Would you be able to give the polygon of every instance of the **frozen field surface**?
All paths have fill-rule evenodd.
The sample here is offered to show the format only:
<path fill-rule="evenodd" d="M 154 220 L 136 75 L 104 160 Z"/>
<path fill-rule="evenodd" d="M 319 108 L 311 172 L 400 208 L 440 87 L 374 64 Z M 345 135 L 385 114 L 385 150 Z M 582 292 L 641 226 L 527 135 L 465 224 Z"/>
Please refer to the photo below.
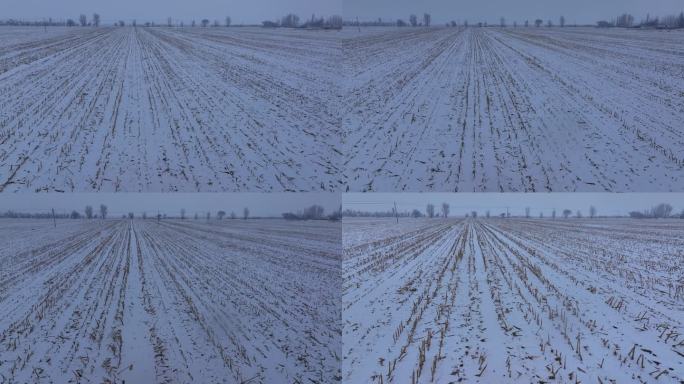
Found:
<path fill-rule="evenodd" d="M 413 28 L 345 28 L 343 44 L 347 82 L 342 124 L 345 130 L 345 169 L 350 191 L 681 191 L 684 187 L 684 31 L 601 30 L 594 28 L 470 28 Z"/>
<path fill-rule="evenodd" d="M 626 219 L 564 220 L 481 219 L 455 220 L 381 220 L 345 219 L 343 226 L 343 380 L 350 383 L 453 383 L 457 382 L 514 383 L 681 383 L 684 378 L 684 269 L 684 220 L 635 221 Z"/>
<path fill-rule="evenodd" d="M 327 383 L 340 381 L 341 331 L 340 223 L 287 223 L 281 220 L 168 221 L 116 220 L 62 220 L 53 229 L 50 220 L 4 220 L 0 220 L 0 363 L 0 383 L 89 383 Z"/>
<path fill-rule="evenodd" d="M 338 65 L 340 52 L 337 32 L 285 30 L 267 30 L 259 28 L 47 28 L 24 28 L 0 27 L 0 191 L 330 191 L 342 187 L 340 164 L 340 120 L 331 107 L 340 79 Z"/>

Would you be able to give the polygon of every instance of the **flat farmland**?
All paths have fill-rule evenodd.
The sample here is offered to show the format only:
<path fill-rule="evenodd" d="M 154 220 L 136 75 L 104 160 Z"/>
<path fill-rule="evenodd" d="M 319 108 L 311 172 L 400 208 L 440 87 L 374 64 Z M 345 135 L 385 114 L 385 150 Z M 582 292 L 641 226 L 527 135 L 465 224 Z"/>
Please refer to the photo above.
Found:
<path fill-rule="evenodd" d="M 642 382 L 681 383 L 684 378 L 684 269 L 684 220 L 575 219 L 564 220 L 472 219 L 463 220 L 405 219 L 396 224 L 390 219 L 345 219 L 343 226 L 343 379 L 347 382 L 400 383 L 507 382 L 623 383 Z"/>
<path fill-rule="evenodd" d="M 158 223 L 153 220 L 59 220 L 55 229 L 49 220 L 1 219 L 0 224 L 0 336 L 0 381 L 11 383 L 39 382 L 80 383 L 90 382 L 129 383 L 327 383 L 340 381 L 341 331 L 340 223 L 292 223 L 281 220 L 171 220 Z"/>
<path fill-rule="evenodd" d="M 469 191 L 473 192 L 526 191 L 680 191 L 684 186 L 684 32 L 583 28 L 469 28 L 362 28 L 346 28 L 343 33 L 347 98 L 342 112 L 345 135 L 345 170 L 350 191 Z"/>
<path fill-rule="evenodd" d="M 242 28 L 47 28 L 0 27 L 0 191 L 143 191 L 330 191 L 340 187 L 340 121 L 330 101 L 339 97 L 339 39 L 336 32 Z"/>

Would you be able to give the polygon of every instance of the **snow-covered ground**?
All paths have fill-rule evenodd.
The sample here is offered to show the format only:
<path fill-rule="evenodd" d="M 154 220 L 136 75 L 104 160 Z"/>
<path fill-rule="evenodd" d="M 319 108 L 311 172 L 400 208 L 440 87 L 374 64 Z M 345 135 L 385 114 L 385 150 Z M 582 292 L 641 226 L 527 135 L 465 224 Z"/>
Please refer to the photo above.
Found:
<path fill-rule="evenodd" d="M 340 49 L 337 31 L 268 30 L 260 28 L 47 28 L 1 27 L 0 32 L 0 191 L 251 191 L 330 191 L 341 187 L 340 122 L 332 101 L 339 97 Z"/>
<path fill-rule="evenodd" d="M 594 28 L 370 28 L 321 31 L 251 28 L 47 28 L 0 27 L 0 191 L 572 191 L 678 191 L 684 189 L 684 31 L 601 30 Z"/>
<path fill-rule="evenodd" d="M 470 219 L 463 220 L 402 219 L 398 225 L 391 219 L 345 219 L 343 226 L 343 381 L 351 383 L 449 383 L 453 382 L 514 383 L 550 382 L 581 383 L 683 382 L 684 378 L 684 298 L 684 220 L 574 219 Z"/>
<path fill-rule="evenodd" d="M 0 383 L 48 382 L 173 383 L 324 383 L 340 381 L 341 337 L 341 225 L 333 223 L 295 223 L 278 220 L 171 221 L 137 220 L 59 220 L 55 229 L 50 220 L 24 220 L 0 219 L 0 332 Z"/>
<path fill-rule="evenodd" d="M 684 190 L 684 31 L 601 30 L 594 28 L 361 28 L 346 28 L 343 32 L 347 97 L 341 112 L 345 137 L 345 171 L 350 191 L 677 191 Z"/>

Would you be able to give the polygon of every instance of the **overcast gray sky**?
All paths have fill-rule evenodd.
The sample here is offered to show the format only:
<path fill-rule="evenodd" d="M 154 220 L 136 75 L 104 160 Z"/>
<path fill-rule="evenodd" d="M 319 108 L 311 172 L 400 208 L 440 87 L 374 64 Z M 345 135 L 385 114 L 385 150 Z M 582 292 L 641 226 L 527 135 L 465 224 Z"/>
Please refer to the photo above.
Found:
<path fill-rule="evenodd" d="M 395 20 L 400 17 L 406 21 L 411 13 L 421 15 L 425 12 L 431 13 L 434 23 L 443 23 L 454 19 L 460 23 L 467 19 L 471 24 L 478 21 L 487 21 L 491 23 L 498 23 L 500 17 L 504 17 L 511 23 L 515 20 L 522 22 L 527 19 L 532 20 L 539 18 L 545 20 L 550 19 L 557 23 L 560 15 L 564 15 L 568 23 L 592 23 L 600 19 L 608 19 L 624 12 L 632 13 L 638 21 L 648 13 L 659 16 L 676 13 L 684 10 L 684 2 L 680 0 L 349 0 L 348 0 L 343 0 L 343 15 L 348 19 L 356 18 L 370 20 L 380 17 L 386 20 Z"/>
<path fill-rule="evenodd" d="M 304 17 L 310 17 L 312 13 L 325 16 L 342 13 L 342 0 L 115 0 L 0 0 L 0 18 L 42 19 L 43 17 L 64 18 L 77 18 L 81 12 L 89 16 L 95 12 L 101 14 L 102 20 L 109 23 L 120 20 L 131 21 L 129 20 L 165 22 L 168 17 L 188 21 L 195 19 L 224 20 L 225 16 L 231 16 L 234 24 L 244 23 L 248 24 L 259 23 L 264 20 L 279 18 L 288 13 L 292 12 Z"/>
<path fill-rule="evenodd" d="M 446 202 L 450 204 L 452 216 L 462 216 L 475 210 L 483 215 L 489 209 L 492 215 L 505 212 L 508 206 L 512 215 L 523 215 L 526 207 L 530 207 L 534 216 L 538 216 L 541 210 L 547 217 L 554 208 L 560 213 L 563 209 L 580 210 L 586 215 L 591 205 L 596 207 L 599 215 L 623 215 L 634 210 L 640 211 L 662 202 L 671 204 L 675 208 L 675 212 L 680 212 L 684 207 L 684 193 L 627 193 L 623 194 L 611 193 L 372 193 L 368 194 L 358 193 L 343 194 L 343 209 L 349 209 L 367 211 L 390 211 L 396 200 L 399 211 L 408 211 L 418 209 L 424 212 L 427 204 L 432 203 L 436 205 Z"/>
<path fill-rule="evenodd" d="M 73 210 L 83 212 L 85 205 L 91 205 L 97 209 L 101 203 L 107 205 L 112 216 L 133 212 L 138 215 L 146 211 L 147 215 L 159 212 L 178 216 L 181 208 L 185 208 L 188 216 L 193 216 L 195 212 L 203 214 L 210 210 L 213 216 L 219 209 L 229 213 L 234 210 L 240 216 L 244 207 L 248 207 L 252 216 L 280 216 L 284 212 L 295 211 L 314 204 L 323 205 L 327 214 L 340 207 L 340 194 L 324 193 L 233 193 L 227 194 L 215 193 L 71 193 L 69 194 L 0 194 L 0 211 L 13 210 L 23 212 L 39 213 L 48 211 L 53 208 L 60 212 L 69 212 Z"/>

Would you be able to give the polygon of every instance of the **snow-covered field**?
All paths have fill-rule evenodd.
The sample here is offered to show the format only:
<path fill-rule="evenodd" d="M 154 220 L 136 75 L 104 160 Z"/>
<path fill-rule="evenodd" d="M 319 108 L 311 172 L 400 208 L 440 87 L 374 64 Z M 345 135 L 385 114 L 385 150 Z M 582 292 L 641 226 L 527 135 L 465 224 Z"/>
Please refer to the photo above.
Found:
<path fill-rule="evenodd" d="M 637 221 L 626 219 L 565 220 L 471 219 L 461 220 L 402 219 L 398 225 L 391 219 L 345 219 L 343 226 L 343 380 L 352 383 L 370 382 L 379 383 L 523 382 L 608 383 L 663 382 L 681 383 L 684 378 L 684 233 L 684 220 Z"/>
<path fill-rule="evenodd" d="M 601 30 L 594 28 L 470 28 L 361 28 L 346 28 L 343 33 L 347 84 L 343 126 L 346 133 L 345 170 L 351 191 L 681 191 L 684 187 L 684 31 Z"/>
<path fill-rule="evenodd" d="M 0 383 L 50 382 L 59 383 L 107 382 L 112 383 L 328 383 L 340 380 L 341 320 L 341 225 L 332 223 L 292 223 L 279 220 L 170 221 L 138 220 L 60 220 L 54 229 L 51 221 L 0 219 L 0 332 Z"/>
<path fill-rule="evenodd" d="M 330 101 L 339 97 L 339 38 L 337 32 L 262 29 L 258 28 L 47 28 L 1 27 L 0 32 L 0 191 L 251 191 L 327 191 L 339 188 L 342 182 L 340 167 L 340 121 Z"/>

